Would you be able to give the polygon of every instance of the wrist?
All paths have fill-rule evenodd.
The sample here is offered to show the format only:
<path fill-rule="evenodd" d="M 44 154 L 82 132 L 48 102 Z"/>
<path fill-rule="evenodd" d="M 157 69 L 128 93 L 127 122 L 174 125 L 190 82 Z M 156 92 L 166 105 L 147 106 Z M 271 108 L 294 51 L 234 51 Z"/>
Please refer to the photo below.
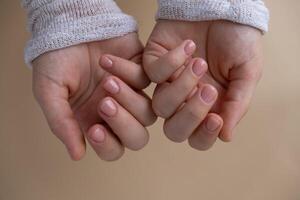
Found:
<path fill-rule="evenodd" d="M 40 0 L 23 0 L 23 6 L 28 10 L 28 28 L 32 35 L 31 39 L 28 42 L 25 51 L 25 62 L 30 65 L 33 60 L 42 54 L 50 51 L 87 42 L 96 41 L 118 37 L 137 30 L 136 22 L 131 16 L 124 14 L 114 2 L 113 0 Z"/>
<path fill-rule="evenodd" d="M 159 19 L 177 20 L 190 21 L 201 21 L 222 20 L 226 20 L 254 27 L 264 32 L 268 32 L 269 12 L 261 0 L 256 1 L 252 0 L 226 0 L 228 1 L 220 0 L 196 0 L 192 1 L 188 0 L 159 0 L 159 7 L 156 18 Z"/>

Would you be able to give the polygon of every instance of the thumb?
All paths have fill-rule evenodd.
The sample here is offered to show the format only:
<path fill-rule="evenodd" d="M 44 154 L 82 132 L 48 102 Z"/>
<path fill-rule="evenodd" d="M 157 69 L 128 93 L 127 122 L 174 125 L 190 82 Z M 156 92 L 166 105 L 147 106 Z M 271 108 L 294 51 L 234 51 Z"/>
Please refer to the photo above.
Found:
<path fill-rule="evenodd" d="M 70 155 L 73 160 L 80 160 L 83 156 L 85 152 L 85 145 L 84 138 L 79 125 L 76 119 L 68 101 L 69 97 L 69 92 L 67 87 L 59 84 L 42 75 L 37 73 L 33 73 L 33 92 L 42 109 L 45 116 L 48 122 L 49 126 L 52 131 L 65 145 Z"/>
<path fill-rule="evenodd" d="M 231 69 L 230 74 L 230 80 L 228 88 L 225 94 L 221 103 L 221 108 L 220 115 L 224 121 L 224 125 L 219 136 L 222 140 L 227 142 L 232 140 L 233 132 L 235 128 L 239 122 L 241 120 L 248 110 L 254 91 L 259 80 L 261 75 L 261 71 L 256 67 L 257 63 L 253 63 L 249 62 L 237 67 Z"/>

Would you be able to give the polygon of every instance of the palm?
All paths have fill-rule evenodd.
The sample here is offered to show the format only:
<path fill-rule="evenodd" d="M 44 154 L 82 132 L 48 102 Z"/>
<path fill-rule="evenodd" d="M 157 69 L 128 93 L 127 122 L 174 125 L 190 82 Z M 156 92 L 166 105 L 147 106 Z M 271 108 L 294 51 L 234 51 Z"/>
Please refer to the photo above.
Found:
<path fill-rule="evenodd" d="M 155 55 L 160 56 L 170 50 L 175 48 L 185 40 L 190 39 L 194 41 L 197 45 L 197 49 L 194 56 L 204 58 L 208 63 L 208 71 L 200 82 L 208 83 L 214 86 L 219 91 L 219 98 L 212 111 L 221 114 L 225 122 L 224 126 L 222 139 L 229 140 L 229 134 L 238 121 L 246 111 L 248 102 L 244 102 L 242 106 L 240 102 L 243 99 L 251 99 L 250 97 L 261 72 L 261 55 L 259 41 L 261 36 L 260 32 L 247 26 L 239 25 L 229 22 L 222 21 L 204 22 L 183 22 L 177 21 L 161 20 L 156 25 L 150 37 L 145 52 L 150 51 Z M 230 117 L 230 109 L 243 109 L 239 112 L 233 112 Z M 252 87 L 246 89 L 252 91 L 247 93 L 240 92 L 246 87 Z"/>

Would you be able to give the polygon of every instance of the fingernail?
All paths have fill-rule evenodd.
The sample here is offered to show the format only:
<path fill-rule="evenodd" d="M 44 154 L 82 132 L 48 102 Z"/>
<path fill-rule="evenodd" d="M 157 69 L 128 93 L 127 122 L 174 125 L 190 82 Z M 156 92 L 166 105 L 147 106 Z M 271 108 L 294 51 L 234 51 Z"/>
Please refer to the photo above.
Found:
<path fill-rule="evenodd" d="M 192 41 L 188 41 L 185 46 L 184 48 L 186 55 L 187 55 L 189 56 L 193 54 L 196 48 L 196 46 L 194 42 Z"/>
<path fill-rule="evenodd" d="M 202 60 L 198 59 L 194 62 L 192 69 L 195 75 L 200 76 L 203 74 L 205 68 L 206 62 Z"/>
<path fill-rule="evenodd" d="M 100 108 L 101 112 L 108 116 L 109 117 L 111 117 L 115 115 L 117 111 L 117 109 L 113 101 L 109 99 L 105 100 L 101 105 Z"/>
<path fill-rule="evenodd" d="M 206 126 L 207 130 L 211 131 L 209 132 L 213 132 L 215 131 L 220 127 L 221 123 L 219 122 L 220 121 L 212 117 L 209 117 L 207 121 L 206 122 Z"/>
<path fill-rule="evenodd" d="M 212 86 L 206 85 L 207 86 L 203 86 L 205 87 L 201 90 L 200 97 L 205 103 L 210 104 L 214 101 L 217 95 L 216 91 Z"/>
<path fill-rule="evenodd" d="M 103 87 L 106 91 L 112 94 L 117 94 L 120 90 L 120 88 L 118 84 L 115 80 L 111 79 L 109 79 L 104 83 Z"/>
<path fill-rule="evenodd" d="M 106 56 L 102 56 L 100 60 L 100 65 L 105 68 L 109 68 L 113 66 L 113 61 L 109 58 Z"/>
<path fill-rule="evenodd" d="M 91 138 L 94 142 L 98 143 L 102 143 L 105 139 L 105 135 L 104 131 L 100 128 L 98 128 L 91 134 Z"/>

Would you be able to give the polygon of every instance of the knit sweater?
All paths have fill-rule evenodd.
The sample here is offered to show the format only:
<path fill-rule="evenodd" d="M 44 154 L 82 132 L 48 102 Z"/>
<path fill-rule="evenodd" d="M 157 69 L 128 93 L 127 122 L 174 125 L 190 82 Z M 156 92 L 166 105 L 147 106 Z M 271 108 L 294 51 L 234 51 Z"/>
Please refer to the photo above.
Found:
<path fill-rule="evenodd" d="M 221 19 L 251 26 L 261 30 L 262 32 L 268 32 L 269 12 L 262 0 L 158 0 L 159 4 L 159 9 L 157 15 L 157 19 L 181 20 L 190 21 L 198 21 L 217 20 Z"/>
<path fill-rule="evenodd" d="M 42 54 L 51 51 L 82 43 L 107 39 L 125 35 L 126 34 L 137 31 L 137 26 L 134 18 L 122 12 L 113 0 L 22 0 L 23 6 L 27 11 L 28 15 L 28 28 L 32 36 L 25 49 L 25 61 L 29 66 L 33 60 Z M 268 29 L 269 13 L 262 0 L 158 0 L 159 6 L 156 19 L 196 21 L 223 19 L 252 26 L 266 32 Z"/>
<path fill-rule="evenodd" d="M 25 62 L 30 66 L 33 60 L 42 54 L 50 51 L 86 42 L 97 41 L 113 38 L 124 35 L 137 30 L 137 24 L 133 17 L 127 15 L 122 12 L 113 0 L 22 0 L 23 6 L 27 11 L 28 15 L 28 29 L 32 35 L 31 39 L 29 40 L 25 49 Z"/>

